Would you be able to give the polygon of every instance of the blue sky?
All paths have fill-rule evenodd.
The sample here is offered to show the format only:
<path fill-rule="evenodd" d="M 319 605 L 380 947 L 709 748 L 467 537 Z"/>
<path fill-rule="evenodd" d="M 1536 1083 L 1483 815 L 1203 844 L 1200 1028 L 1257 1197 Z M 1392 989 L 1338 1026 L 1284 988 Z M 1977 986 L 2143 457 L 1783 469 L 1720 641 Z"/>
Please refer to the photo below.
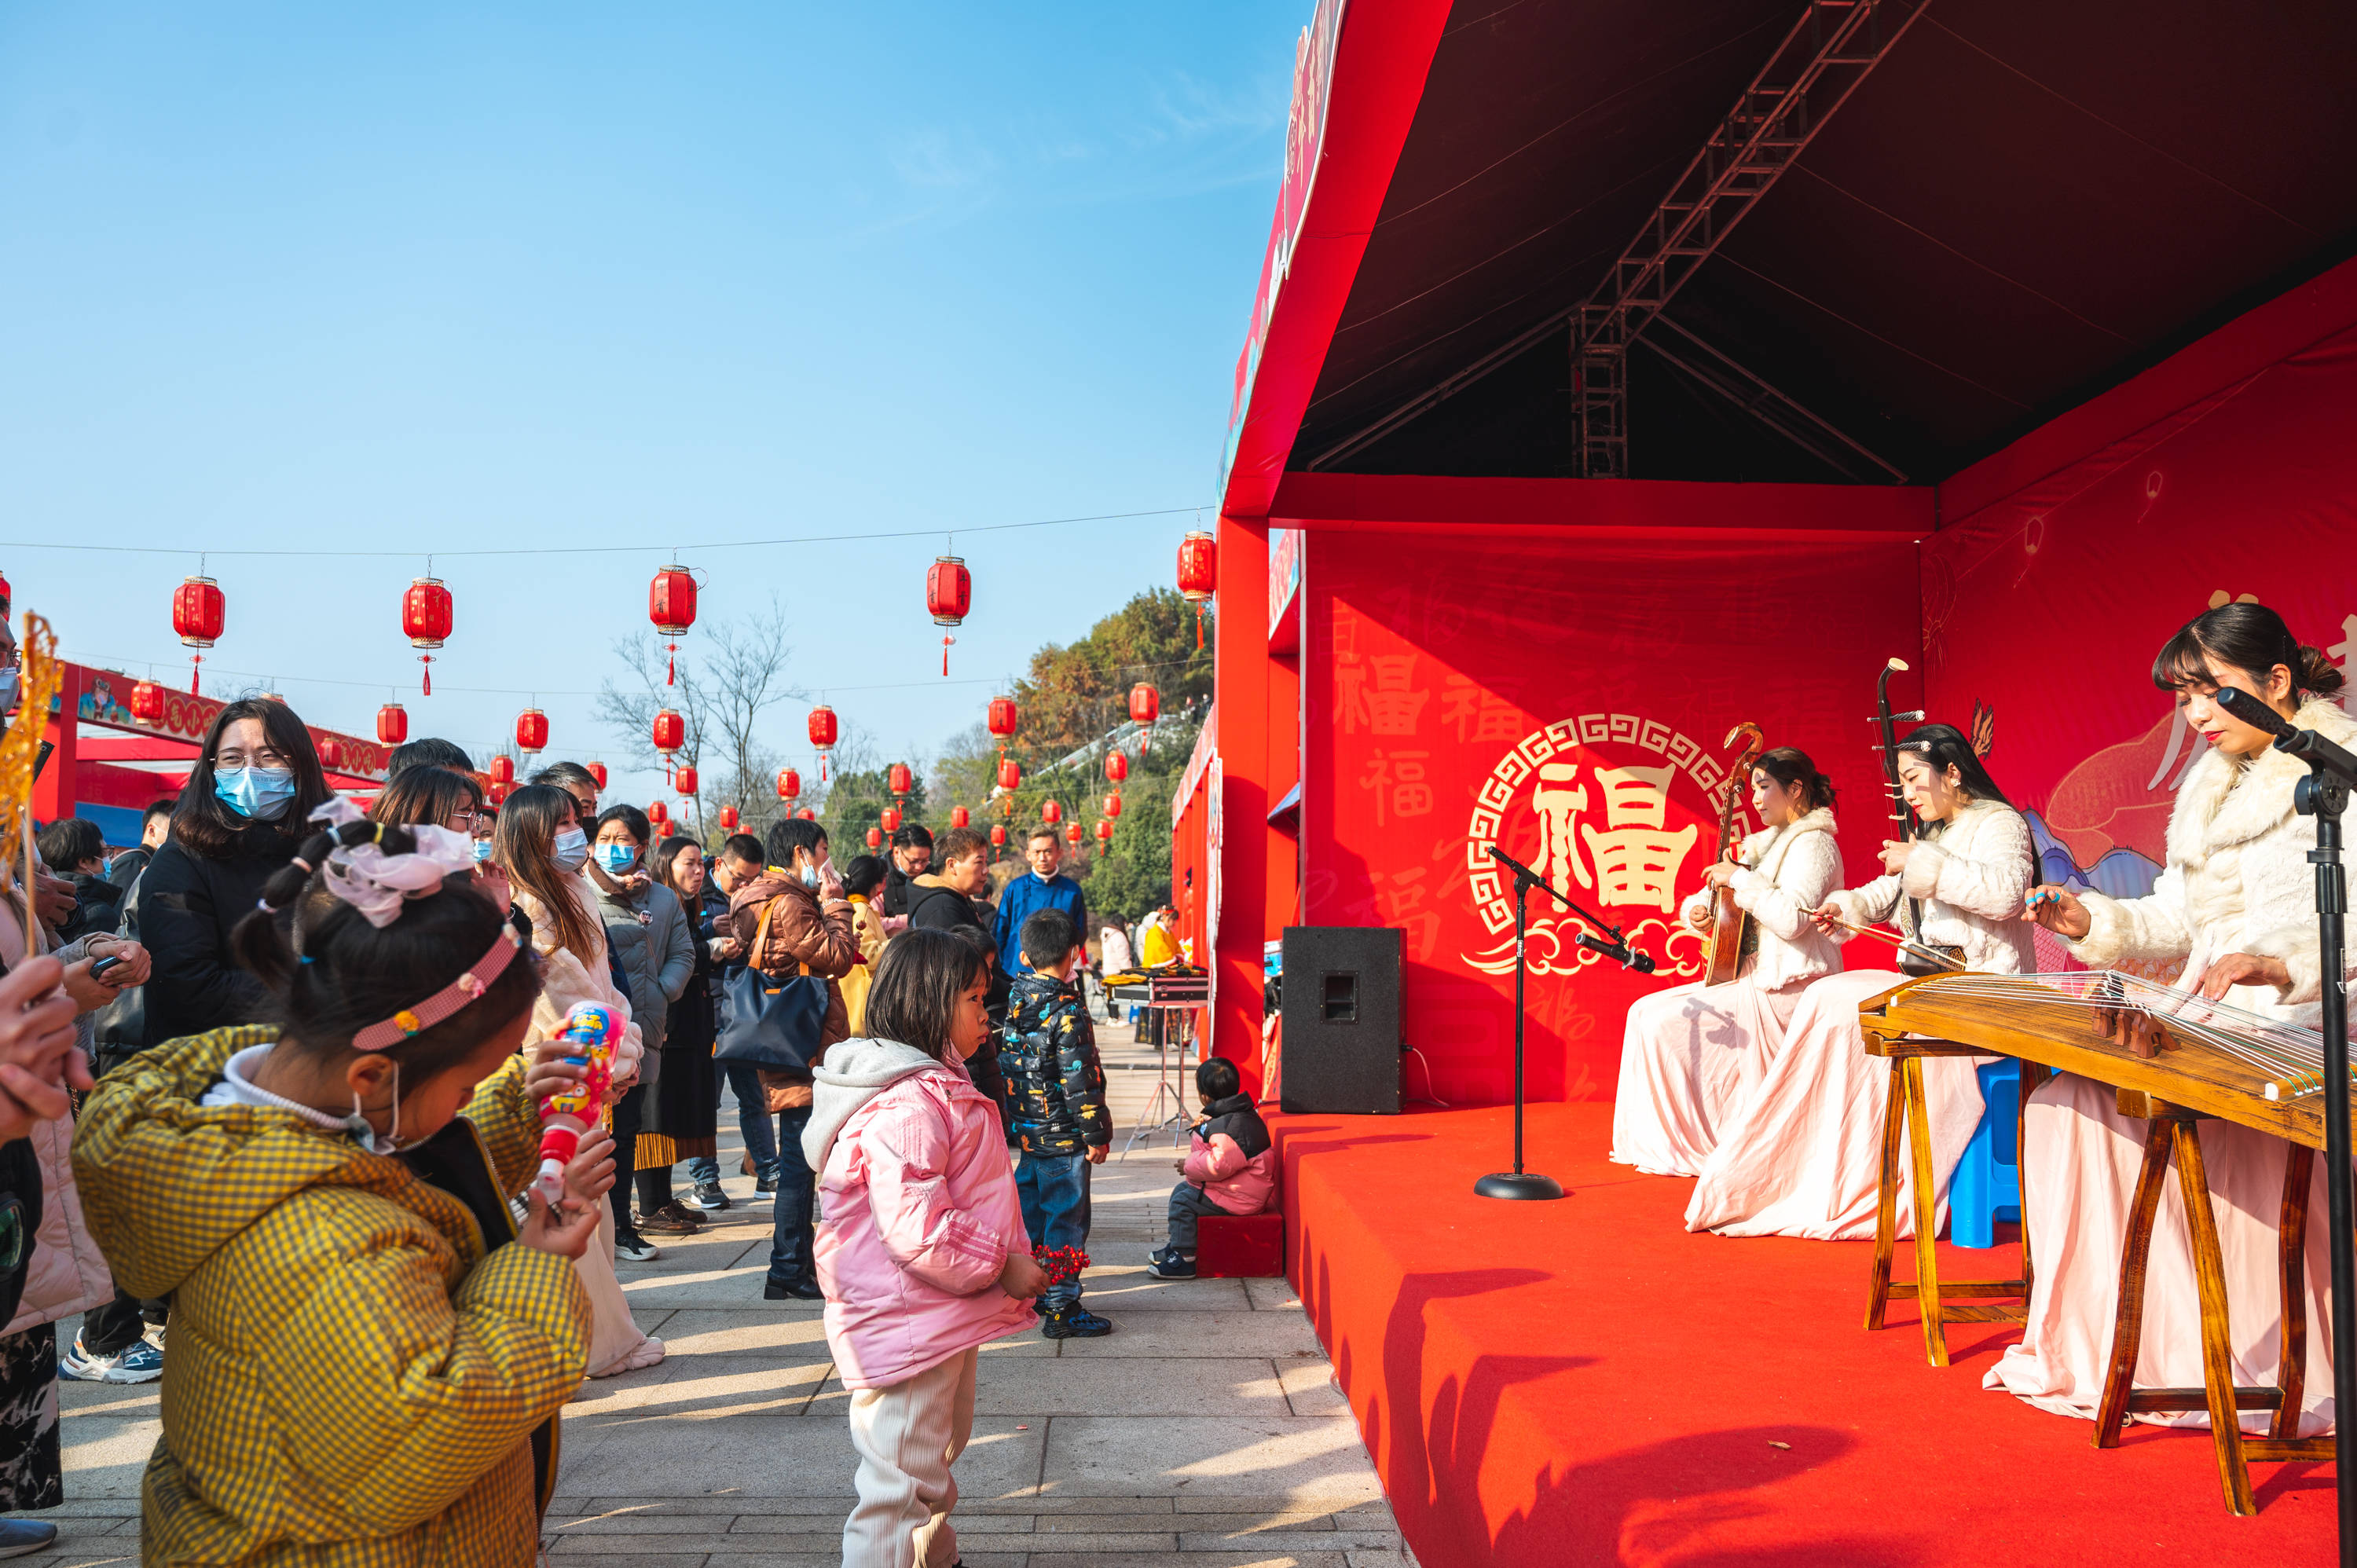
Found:
<path fill-rule="evenodd" d="M 1209 505 L 1230 390 L 1279 175 L 1293 49 L 1308 0 L 1178 6 L 0 5 L 0 567 L 80 660 L 186 678 L 167 601 L 199 551 L 318 546 L 407 552 L 412 560 L 212 558 L 230 623 L 207 668 L 269 677 L 312 722 L 361 733 L 390 690 L 409 704 L 413 729 L 488 747 L 528 699 L 456 687 L 538 691 L 558 757 L 614 754 L 586 694 L 620 668 L 612 643 L 644 622 L 646 582 L 673 543 L 930 529 Z M 980 715 L 989 687 L 942 684 L 921 582 L 940 539 L 686 553 L 708 575 L 707 618 L 780 596 L 796 626 L 793 680 L 811 690 L 909 682 L 913 688 L 834 695 L 837 709 L 912 762 Z M 997 678 L 1170 572 L 1189 516 L 961 536 L 977 607 L 952 656 L 955 677 Z M 643 545 L 630 554 L 438 559 L 458 620 L 429 701 L 398 628 L 398 596 L 434 549 Z M 105 554 L 27 547 L 36 541 L 167 547 L 182 554 Z M 780 713 L 779 740 L 800 736 L 800 703 Z"/>

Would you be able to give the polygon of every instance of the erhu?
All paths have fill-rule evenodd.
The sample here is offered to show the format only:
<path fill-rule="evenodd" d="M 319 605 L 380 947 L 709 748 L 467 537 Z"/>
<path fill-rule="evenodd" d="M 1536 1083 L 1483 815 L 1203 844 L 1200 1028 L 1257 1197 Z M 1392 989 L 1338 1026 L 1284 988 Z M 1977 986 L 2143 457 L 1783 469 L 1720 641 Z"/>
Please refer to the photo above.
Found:
<path fill-rule="evenodd" d="M 1922 711 L 1894 714 L 1887 692 L 1891 673 L 1909 669 L 1905 660 L 1892 656 L 1878 675 L 1877 688 L 1878 723 L 1888 792 L 1893 808 L 1891 819 L 1900 824 L 1901 839 L 1911 842 L 1921 836 L 1921 822 L 1906 801 L 1898 767 L 1897 724 L 1901 721 L 1922 722 L 1926 715 Z M 1921 901 L 1910 897 L 1901 900 L 1905 918 L 1900 923 L 1905 941 L 1898 949 L 1898 967 L 1902 973 L 1920 976 L 1964 967 L 1962 947 L 1922 942 Z M 1931 955 L 1937 955 L 1940 961 L 1931 961 Z"/>
<path fill-rule="evenodd" d="M 1704 983 L 1717 986 L 1735 980 L 1740 964 L 1748 915 L 1737 905 L 1731 887 L 1723 885 L 1713 890 Z M 1753 764 L 1764 747 L 1764 734 L 1757 725 L 1747 721 L 1732 727 L 1722 745 L 1732 745 L 1742 736 L 1746 746 L 1732 765 L 1722 792 L 1715 863 L 1728 861 L 1736 851 L 1738 803 Z"/>

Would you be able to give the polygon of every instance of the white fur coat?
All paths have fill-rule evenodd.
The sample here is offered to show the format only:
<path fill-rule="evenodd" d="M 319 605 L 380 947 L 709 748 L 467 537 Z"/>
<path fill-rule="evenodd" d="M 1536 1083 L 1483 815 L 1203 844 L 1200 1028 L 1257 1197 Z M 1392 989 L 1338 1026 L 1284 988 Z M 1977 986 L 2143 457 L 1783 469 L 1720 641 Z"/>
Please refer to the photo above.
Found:
<path fill-rule="evenodd" d="M 1785 825 L 1749 835 L 1738 849 L 1742 867 L 1729 883 L 1737 906 L 1752 918 L 1759 933 L 1758 961 L 1750 978 L 1764 990 L 1780 990 L 1797 982 L 1840 971 L 1842 963 L 1837 942 L 1818 931 L 1806 916 L 1840 885 L 1844 870 L 1830 809 L 1821 807 Z M 1699 928 L 1711 904 L 1707 885 L 1686 904 L 1687 922 Z"/>
<path fill-rule="evenodd" d="M 1902 871 L 1834 896 L 1844 918 L 1863 926 L 1893 920 L 1903 897 L 1921 900 L 1921 942 L 1961 947 L 1967 969 L 1977 972 L 2018 973 L 2035 969 L 2031 929 L 2020 919 L 2033 869 L 2030 834 L 2025 819 L 2012 808 L 1995 801 L 1971 801 L 1933 837 L 1913 841 Z"/>
<path fill-rule="evenodd" d="M 2235 987 L 2227 1000 L 2259 1012 L 2311 1021 L 2321 992 L 2312 866 L 2305 857 L 2315 846 L 2315 823 L 2293 810 L 2294 787 L 2309 769 L 2298 759 L 2271 748 L 2244 762 L 2212 750 L 2199 760 L 2179 790 L 2166 835 L 2167 864 L 2148 897 L 2120 901 L 2091 891 L 2079 895 L 2093 921 L 2089 935 L 2070 946 L 2073 956 L 2092 967 L 2109 967 L 2123 960 L 2186 961 L 2183 974 L 2190 979 L 2224 953 L 2240 951 L 2283 960 L 2292 980 L 2288 988 Z M 2310 698 L 2294 720 L 2344 746 L 2357 746 L 2357 725 L 2337 702 Z"/>

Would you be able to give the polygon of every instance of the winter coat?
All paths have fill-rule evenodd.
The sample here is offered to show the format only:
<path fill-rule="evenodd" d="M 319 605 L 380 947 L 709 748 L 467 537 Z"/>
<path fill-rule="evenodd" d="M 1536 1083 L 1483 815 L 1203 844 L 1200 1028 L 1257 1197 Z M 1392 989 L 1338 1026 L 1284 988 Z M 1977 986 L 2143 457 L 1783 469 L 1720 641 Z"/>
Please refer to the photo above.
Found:
<path fill-rule="evenodd" d="M 106 879 L 121 893 L 127 893 L 153 857 L 155 851 L 144 846 L 135 846 L 114 856 Z"/>
<path fill-rule="evenodd" d="M 1111 1122 L 1105 1101 L 1105 1079 L 1093 1036 L 1092 1023 L 1079 987 L 1034 970 L 1014 981 L 1006 1023 L 1001 1032 L 998 1061 L 1006 1087 L 1009 1129 L 1025 1153 L 1054 1157 L 1078 1155 L 1086 1148 L 1110 1146 Z"/>
<path fill-rule="evenodd" d="M 807 972 L 826 981 L 830 1000 L 821 1036 L 822 1051 L 851 1036 L 840 981 L 857 962 L 858 948 L 848 901 L 839 899 L 822 903 L 819 895 L 792 874 L 771 867 L 730 897 L 729 923 L 753 967 L 772 977 Z M 759 1074 L 772 1112 L 811 1104 L 810 1079 L 804 1075 L 763 1070 Z M 761 933 L 761 914 L 774 902 L 766 938 Z"/>
<path fill-rule="evenodd" d="M 1061 910 L 1072 919 L 1075 942 L 1084 942 L 1088 929 L 1084 896 L 1078 883 L 1062 875 L 1044 880 L 1028 871 L 1012 879 L 1001 892 L 991 929 L 1001 953 L 1000 963 L 1011 977 L 1031 972 L 1031 965 L 1022 957 L 1020 935 L 1024 923 L 1033 915 L 1049 908 Z"/>
<path fill-rule="evenodd" d="M 1844 968 L 1838 941 L 1817 930 L 1807 916 L 1842 885 L 1843 866 L 1832 810 L 1818 807 L 1794 822 L 1746 837 L 1738 850 L 1740 866 L 1729 885 L 1737 907 L 1749 916 L 1758 938 L 1758 958 L 1750 977 L 1759 987 L 1773 991 Z M 1684 907 L 1688 924 L 1701 929 L 1695 911 L 1706 917 L 1712 906 L 1712 889 L 1706 885 Z"/>
<path fill-rule="evenodd" d="M 16 1208 L 16 1262 L 0 1277 L 0 1312 L 14 1319 L 32 1262 L 38 1251 L 37 1238 L 43 1215 L 41 1168 L 37 1151 L 28 1137 L 0 1144 L 0 1207 L 13 1202 Z"/>
<path fill-rule="evenodd" d="M 1199 1186 L 1211 1201 L 1232 1215 L 1258 1214 L 1266 1210 L 1275 1187 L 1275 1155 L 1268 1131 L 1248 1094 L 1238 1093 L 1206 1105 L 1207 1120 L 1194 1129 L 1182 1171 L 1187 1180 Z"/>
<path fill-rule="evenodd" d="M 121 906 L 125 891 L 103 877 L 73 872 L 69 877 L 77 897 L 77 908 L 58 930 L 60 939 L 70 941 L 87 935 L 110 935 L 115 932 L 121 918 Z"/>
<path fill-rule="evenodd" d="M 888 940 L 880 916 L 871 899 L 856 894 L 850 897 L 860 961 L 839 982 L 845 1004 L 848 1032 L 856 1036 L 863 1031 L 866 1000 L 877 966 Z"/>
<path fill-rule="evenodd" d="M 666 1036 L 670 1005 L 683 993 L 695 969 L 695 939 L 687 915 L 677 895 L 670 887 L 651 882 L 634 892 L 610 892 L 592 878 L 588 879 L 609 949 L 627 978 L 633 1015 L 647 1044 L 659 1046 Z M 658 1075 L 651 1070 L 642 1076 L 651 1084 Z"/>
<path fill-rule="evenodd" d="M 596 948 L 590 955 L 577 955 L 559 946 L 556 927 L 544 904 L 519 883 L 513 888 L 514 904 L 532 921 L 533 948 L 544 960 L 543 988 L 533 1005 L 533 1019 L 522 1044 L 523 1050 L 563 1033 L 571 1007 L 587 1001 L 615 1009 L 629 1022 L 615 1052 L 614 1079 L 619 1090 L 639 1081 L 645 1050 L 643 1034 L 635 1020 L 630 998 L 617 989 L 611 978 L 604 927 L 586 877 L 565 877 L 564 881 L 589 924 Z"/>
<path fill-rule="evenodd" d="M 148 1563 L 512 1568 L 535 1561 L 543 1487 L 535 1446 L 554 1476 L 554 1416 L 581 1384 L 590 1329 L 588 1307 L 569 1259 L 506 1241 L 505 1204 L 535 1169 L 539 1119 L 522 1091 L 524 1058 L 512 1059 L 478 1088 L 461 1120 L 404 1157 L 386 1158 L 288 1110 L 199 1103 L 237 1051 L 275 1039 L 273 1028 L 220 1030 L 154 1047 L 106 1076 L 84 1108 L 74 1158 L 92 1224 L 132 1295 L 173 1300 L 173 1337 L 163 1381 L 164 1431 L 143 1481 L 142 1560 Z M 423 1180 L 419 1165 L 452 1174 Z"/>
<path fill-rule="evenodd" d="M 267 990 L 231 957 L 230 938 L 234 926 L 257 907 L 264 882 L 295 857 L 301 841 L 269 823 L 253 822 L 237 832 L 223 857 L 194 855 L 175 838 L 157 850 L 140 883 L 141 940 L 152 957 L 151 977 L 144 988 L 147 1045 L 260 1019 L 270 1004 Z"/>
<path fill-rule="evenodd" d="M 888 1387 L 1029 1323 L 1030 1303 L 1006 1294 L 996 1283 L 1009 1253 L 1030 1247 L 996 1108 L 960 1070 L 900 1042 L 860 1037 L 841 1046 L 816 1072 L 813 1110 L 802 1139 L 804 1156 L 819 1176 L 822 1212 L 813 1255 L 825 1298 L 824 1328 L 843 1384 L 853 1389 Z"/>
<path fill-rule="evenodd" d="M 2033 875 L 2032 848 L 2027 822 L 2018 811 L 1997 801 L 1970 801 L 1932 836 L 1912 841 L 1902 872 L 1885 875 L 1859 888 L 1833 894 L 1843 918 L 1862 926 L 1900 918 L 1903 934 L 1923 944 L 1960 946 L 1967 971 L 2019 974 L 2035 969 L 2030 927 L 2019 918 Z M 1921 900 L 1921 932 L 1903 931 L 1903 908 L 1908 897 Z"/>
<path fill-rule="evenodd" d="M 2225 1000 L 2266 1014 L 2314 1023 L 2321 993 L 2313 865 L 2305 857 L 2315 846 L 2315 822 L 2294 811 L 2294 788 L 2309 768 L 2296 757 L 2270 748 L 2244 762 L 2212 749 L 2198 761 L 2179 789 L 2166 834 L 2166 865 L 2147 897 L 2121 901 L 2090 890 L 2078 893 L 2092 920 L 2089 934 L 2069 946 L 2073 956 L 2090 967 L 2109 968 L 2123 961 L 2184 961 L 2183 974 L 2189 983 L 2224 953 L 2239 951 L 2282 960 L 2291 976 L 2288 987 L 2236 986 Z M 2336 702 L 2312 697 L 2292 721 L 2345 747 L 2357 746 L 2357 724 Z"/>
<path fill-rule="evenodd" d="M 881 914 L 886 917 L 906 917 L 914 894 L 912 888 L 913 878 L 900 867 L 897 860 L 888 857 L 886 881 L 880 892 Z"/>
<path fill-rule="evenodd" d="M 909 928 L 952 930 L 971 928 L 988 939 L 991 928 L 974 900 L 929 875 L 911 880 Z M 998 1033 L 1006 1018 L 1012 988 L 1002 963 L 994 963 L 986 1003 L 994 1031 L 983 1048 L 964 1063 L 968 1076 L 985 1094 L 1003 1107 L 1006 1104 L 1006 1088 L 998 1059 Z"/>
<path fill-rule="evenodd" d="M 1153 969 L 1179 959 L 1183 953 L 1166 923 L 1156 920 L 1139 927 L 1137 961 L 1143 968 Z"/>
<path fill-rule="evenodd" d="M 1100 938 L 1100 971 L 1106 976 L 1130 972 L 1135 961 L 1129 938 L 1122 929 L 1108 925 L 1102 932 Z"/>

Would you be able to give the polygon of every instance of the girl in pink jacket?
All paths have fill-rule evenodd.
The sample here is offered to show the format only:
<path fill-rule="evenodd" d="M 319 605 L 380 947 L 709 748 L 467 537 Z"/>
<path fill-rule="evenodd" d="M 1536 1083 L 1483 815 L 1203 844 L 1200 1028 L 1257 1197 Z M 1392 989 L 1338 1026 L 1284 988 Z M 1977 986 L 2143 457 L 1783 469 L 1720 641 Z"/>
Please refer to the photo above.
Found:
<path fill-rule="evenodd" d="M 975 948 L 948 930 L 910 929 L 888 945 L 872 981 L 865 1019 L 867 1035 L 834 1045 L 814 1072 L 813 1102 L 802 1150 L 819 1177 L 822 1214 L 814 1249 L 828 1342 L 843 1383 L 852 1393 L 849 1425 L 859 1457 L 858 1502 L 844 1526 L 845 1568 L 951 1568 L 959 1553 L 948 1516 L 958 1496 L 951 1468 L 972 1432 L 977 1348 L 1029 1324 L 1046 1277 L 1032 1259 L 996 1106 L 973 1085 L 962 1065 L 987 1038 L 990 970 Z"/>

